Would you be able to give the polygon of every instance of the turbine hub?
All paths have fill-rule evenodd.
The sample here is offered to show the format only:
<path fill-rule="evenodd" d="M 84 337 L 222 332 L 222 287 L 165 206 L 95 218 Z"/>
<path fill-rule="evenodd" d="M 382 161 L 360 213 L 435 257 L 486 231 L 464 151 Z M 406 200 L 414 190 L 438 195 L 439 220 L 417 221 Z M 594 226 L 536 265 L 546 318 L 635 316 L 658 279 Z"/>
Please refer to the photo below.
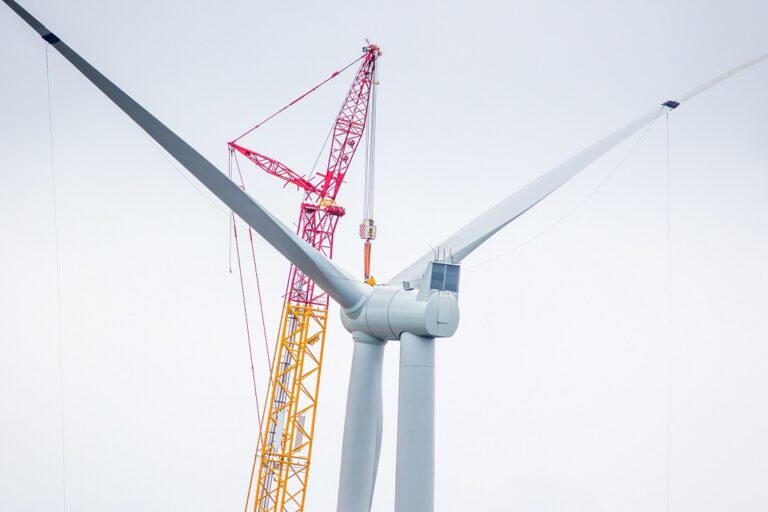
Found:
<path fill-rule="evenodd" d="M 458 290 L 459 266 L 440 262 L 430 262 L 427 267 L 421 288 L 407 289 L 388 285 L 374 286 L 363 304 L 353 309 L 342 309 L 341 314 L 343 326 L 351 333 L 360 332 L 381 340 L 389 340 L 398 339 L 405 332 L 420 336 L 435 337 L 450 337 L 455 333 L 459 323 Z"/>

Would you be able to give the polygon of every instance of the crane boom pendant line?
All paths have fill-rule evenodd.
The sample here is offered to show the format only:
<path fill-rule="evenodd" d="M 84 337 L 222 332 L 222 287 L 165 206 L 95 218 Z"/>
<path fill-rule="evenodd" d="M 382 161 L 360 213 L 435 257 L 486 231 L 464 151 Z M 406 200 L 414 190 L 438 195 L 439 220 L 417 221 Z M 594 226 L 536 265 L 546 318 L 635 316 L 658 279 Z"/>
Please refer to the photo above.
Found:
<path fill-rule="evenodd" d="M 395 481 L 396 512 L 431 512 L 434 507 L 434 368 L 430 354 L 435 338 L 451 338 L 459 327 L 459 282 L 461 261 L 508 224 L 525 213 L 628 138 L 644 128 L 656 117 L 657 107 L 622 126 L 540 176 L 459 229 L 437 247 L 441 258 L 430 252 L 401 271 L 387 283 L 371 287 L 355 279 L 326 256 L 287 227 L 188 144 L 71 49 L 13 0 L 2 0 L 214 194 L 296 267 L 305 284 L 303 300 L 284 322 L 285 329 L 297 343 L 286 350 L 312 345 L 297 324 L 307 319 L 316 324 L 324 336 L 327 308 L 318 312 L 312 298 L 334 299 L 341 307 L 342 324 L 353 336 L 356 352 L 368 356 L 353 358 L 343 439 L 338 511 L 357 512 L 370 510 L 381 445 L 381 355 L 387 340 L 401 340 L 401 367 L 410 367 L 409 371 L 400 373 L 398 407 L 397 471 Z M 768 58 L 766 54 L 718 76 L 664 106 L 670 109 L 745 69 Z M 330 161 L 341 162 L 336 169 L 346 172 L 349 156 L 355 152 L 345 145 L 337 149 Z M 306 443 L 282 436 L 282 421 L 277 421 L 282 447 L 298 451 Z M 308 210 L 323 211 L 332 217 L 335 195 L 328 202 L 306 203 Z M 283 504 L 303 503 L 304 491 L 287 492 Z M 345 137 L 332 139 L 343 144 L 361 133 L 351 123 Z M 295 408 L 284 408 L 282 418 L 300 416 Z M 293 388 L 303 392 L 303 385 L 294 381 Z M 282 478 L 289 476 L 283 463 Z M 338 191 L 333 183 L 326 191 Z M 280 369 L 277 356 L 272 365 Z M 306 226 L 321 231 L 324 226 Z"/>

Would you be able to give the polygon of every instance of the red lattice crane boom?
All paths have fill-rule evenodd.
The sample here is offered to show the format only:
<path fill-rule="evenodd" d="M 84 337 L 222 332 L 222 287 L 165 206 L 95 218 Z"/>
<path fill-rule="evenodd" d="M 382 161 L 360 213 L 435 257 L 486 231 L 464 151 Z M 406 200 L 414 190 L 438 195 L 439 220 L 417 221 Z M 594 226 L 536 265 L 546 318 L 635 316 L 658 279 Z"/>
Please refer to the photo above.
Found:
<path fill-rule="evenodd" d="M 348 92 L 333 128 L 329 156 L 326 171 L 308 179 L 295 172 L 277 160 L 237 144 L 237 139 L 229 143 L 230 148 L 239 152 L 265 171 L 305 190 L 309 199 L 326 199 L 335 200 L 353 157 L 364 134 L 375 67 L 375 62 L 380 53 L 379 48 L 373 44 L 365 48 L 362 63 Z M 290 106 L 306 96 L 306 94 L 287 105 Z M 328 80 L 337 76 L 339 72 L 335 72 Z M 308 94 L 317 89 L 315 86 Z M 263 122 L 255 127 L 262 126 Z"/>

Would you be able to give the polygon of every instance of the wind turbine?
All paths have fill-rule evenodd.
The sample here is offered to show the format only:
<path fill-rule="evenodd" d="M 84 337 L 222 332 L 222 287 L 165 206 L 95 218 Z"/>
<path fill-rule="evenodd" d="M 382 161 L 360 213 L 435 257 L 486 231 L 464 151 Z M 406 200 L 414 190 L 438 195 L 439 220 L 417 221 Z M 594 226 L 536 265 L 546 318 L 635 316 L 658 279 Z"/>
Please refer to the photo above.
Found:
<path fill-rule="evenodd" d="M 385 344 L 390 340 L 400 340 L 400 359 L 395 506 L 396 512 L 427 512 L 434 509 L 434 421 L 435 339 L 453 336 L 459 322 L 458 294 L 461 261 L 502 228 L 534 206 L 599 158 L 653 121 L 665 109 L 672 109 L 722 81 L 768 58 L 765 54 L 714 78 L 673 100 L 668 101 L 621 127 L 537 178 L 458 230 L 439 245 L 437 250 L 425 254 L 385 284 L 372 286 L 358 281 L 306 243 L 193 148 L 103 75 L 13 0 L 2 0 L 205 186 L 255 230 L 270 244 L 327 292 L 340 305 L 343 326 L 352 334 L 354 345 L 344 429 L 338 503 L 338 512 L 361 512 L 370 511 L 380 452 L 382 427 L 382 365 Z"/>

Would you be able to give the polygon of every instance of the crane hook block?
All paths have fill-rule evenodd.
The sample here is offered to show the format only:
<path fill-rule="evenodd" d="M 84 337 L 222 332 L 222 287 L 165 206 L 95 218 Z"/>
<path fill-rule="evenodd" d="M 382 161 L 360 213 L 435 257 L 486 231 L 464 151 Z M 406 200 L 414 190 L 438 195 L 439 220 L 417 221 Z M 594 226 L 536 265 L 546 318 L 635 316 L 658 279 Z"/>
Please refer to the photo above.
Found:
<path fill-rule="evenodd" d="M 376 238 L 376 227 L 373 219 L 364 219 L 359 228 L 359 234 L 361 239 L 366 240 L 372 240 Z"/>

